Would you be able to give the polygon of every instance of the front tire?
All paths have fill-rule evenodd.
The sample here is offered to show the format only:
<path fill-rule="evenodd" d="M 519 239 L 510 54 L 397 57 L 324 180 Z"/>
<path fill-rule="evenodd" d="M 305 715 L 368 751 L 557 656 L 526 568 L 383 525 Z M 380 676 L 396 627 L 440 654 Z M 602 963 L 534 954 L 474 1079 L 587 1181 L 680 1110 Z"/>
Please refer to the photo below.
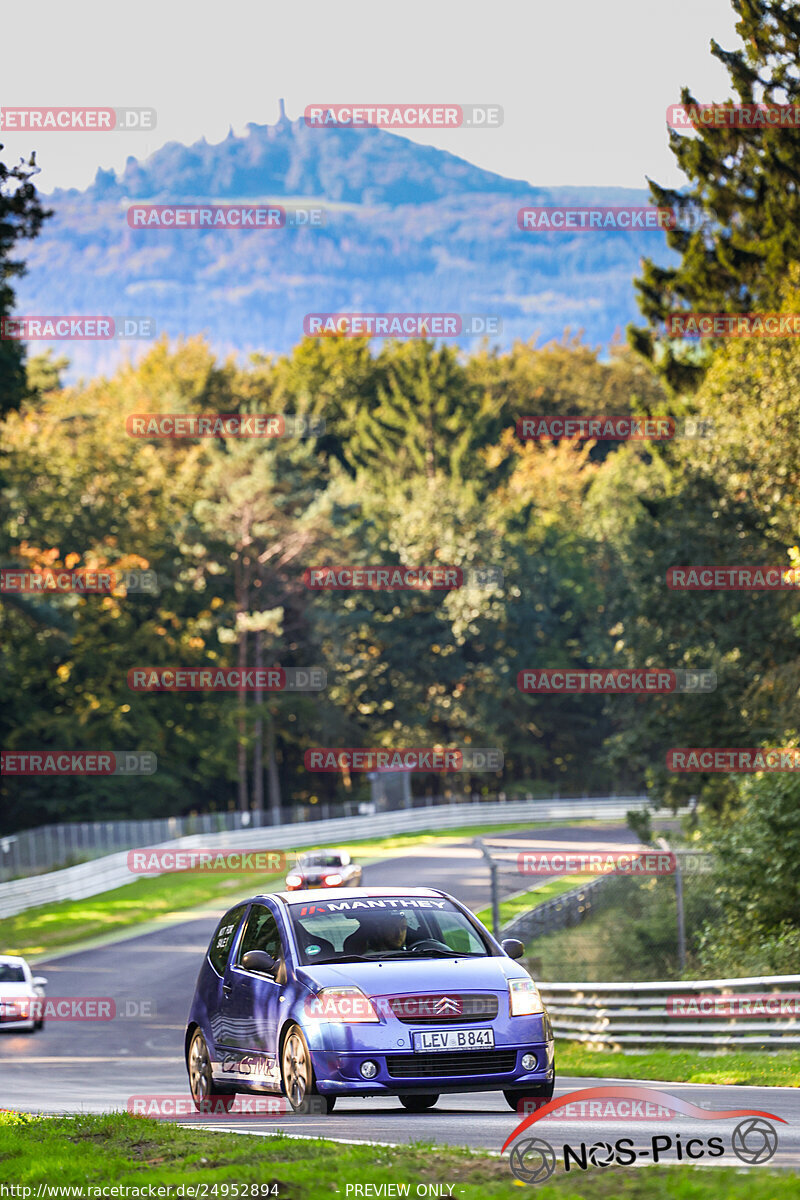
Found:
<path fill-rule="evenodd" d="M 209 1051 L 203 1033 L 198 1028 L 192 1038 L 187 1061 L 191 1094 L 196 1109 L 200 1112 L 209 1112 L 213 1113 L 230 1111 L 236 1099 L 235 1093 L 221 1092 L 214 1082 Z"/>
<path fill-rule="evenodd" d="M 321 1096 L 316 1089 L 313 1068 L 310 1053 L 304 1034 L 298 1025 L 294 1024 L 289 1027 L 283 1045 L 281 1056 L 281 1078 L 284 1092 L 294 1112 L 301 1114 L 315 1113 L 324 1105 L 327 1113 L 333 1112 L 336 1096 Z"/>
<path fill-rule="evenodd" d="M 404 1108 L 413 1113 L 420 1113 L 434 1107 L 440 1098 L 439 1095 L 420 1095 L 402 1094 L 398 1097 Z"/>
<path fill-rule="evenodd" d="M 527 1088 L 504 1090 L 503 1094 L 508 1104 L 514 1111 L 518 1111 L 518 1104 L 524 1100 L 534 1100 L 539 1101 L 538 1107 L 546 1103 L 552 1098 L 555 1080 L 553 1079 L 544 1084 L 534 1085 Z"/>

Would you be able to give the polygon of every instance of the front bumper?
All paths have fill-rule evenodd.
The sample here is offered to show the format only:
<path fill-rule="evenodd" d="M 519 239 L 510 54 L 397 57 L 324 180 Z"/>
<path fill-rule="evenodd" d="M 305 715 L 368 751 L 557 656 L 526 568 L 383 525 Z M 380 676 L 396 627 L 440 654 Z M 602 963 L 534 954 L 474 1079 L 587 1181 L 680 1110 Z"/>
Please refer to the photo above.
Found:
<path fill-rule="evenodd" d="M 21 1030 L 32 1030 L 35 1026 L 35 1020 L 27 1017 L 23 1018 L 15 1017 L 13 1018 L 0 1018 L 0 1033 L 8 1031 L 11 1032 Z"/>
<path fill-rule="evenodd" d="M 542 1086 L 554 1078 L 554 1045 L 552 1041 L 512 1046 L 499 1046 L 492 1052 L 464 1051 L 455 1068 L 449 1055 L 383 1052 L 367 1050 L 343 1053 L 318 1050 L 311 1053 L 317 1087 L 322 1094 L 367 1096 L 382 1094 L 393 1095 L 419 1092 L 438 1093 L 499 1090 Z M 368 1060 L 376 1064 L 379 1069 L 374 1078 L 367 1080 L 360 1074 L 360 1066 Z M 521 1066 L 522 1055 L 536 1053 L 537 1065 L 531 1072 Z M 437 1056 L 443 1059 L 441 1073 L 435 1073 Z M 470 1069 L 470 1055 L 474 1056 L 474 1067 Z"/>

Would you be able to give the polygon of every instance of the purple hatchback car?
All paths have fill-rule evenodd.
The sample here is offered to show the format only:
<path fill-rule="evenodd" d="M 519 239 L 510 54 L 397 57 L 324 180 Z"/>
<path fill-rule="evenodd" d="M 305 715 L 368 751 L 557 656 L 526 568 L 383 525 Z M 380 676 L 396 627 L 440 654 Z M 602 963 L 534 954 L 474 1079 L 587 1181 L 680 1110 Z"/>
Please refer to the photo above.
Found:
<path fill-rule="evenodd" d="M 283 1094 L 295 1111 L 332 1110 L 338 1096 L 395 1095 L 407 1109 L 417 1112 L 434 1107 L 441 1093 L 500 1090 L 514 1109 L 525 1098 L 550 1099 L 554 1084 L 554 1048 L 551 1024 L 534 981 L 516 961 L 525 949 L 516 939 L 498 943 L 467 908 L 442 891 L 424 888 L 357 888 L 263 895 L 241 903 L 227 913 L 215 932 L 200 971 L 186 1031 L 185 1054 L 195 1106 L 230 1108 L 237 1092 Z"/>

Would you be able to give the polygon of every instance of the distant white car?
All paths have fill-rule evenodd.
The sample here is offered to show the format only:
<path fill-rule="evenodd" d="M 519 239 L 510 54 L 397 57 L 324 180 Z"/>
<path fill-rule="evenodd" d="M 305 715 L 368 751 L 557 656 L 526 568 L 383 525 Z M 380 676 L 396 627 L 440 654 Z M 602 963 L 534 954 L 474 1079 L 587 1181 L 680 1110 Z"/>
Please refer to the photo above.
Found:
<path fill-rule="evenodd" d="M 0 1031 L 24 1030 L 30 1032 L 42 1029 L 44 1022 L 42 1002 L 44 998 L 47 979 L 40 976 L 34 977 L 25 959 L 20 956 L 0 956 Z"/>
<path fill-rule="evenodd" d="M 296 866 L 286 875 L 286 888 L 290 891 L 320 887 L 355 887 L 361 885 L 362 871 L 361 867 L 353 863 L 348 852 L 340 849 L 323 849 L 304 852 L 298 856 Z"/>

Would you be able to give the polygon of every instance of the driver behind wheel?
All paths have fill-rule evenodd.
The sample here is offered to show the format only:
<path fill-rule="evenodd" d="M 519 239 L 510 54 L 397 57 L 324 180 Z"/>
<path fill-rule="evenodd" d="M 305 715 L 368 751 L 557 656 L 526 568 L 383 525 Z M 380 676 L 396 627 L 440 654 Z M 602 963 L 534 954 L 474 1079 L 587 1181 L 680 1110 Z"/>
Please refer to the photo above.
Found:
<path fill-rule="evenodd" d="M 405 914 L 399 913 L 382 914 L 380 918 L 367 921 L 362 921 L 360 930 L 363 952 L 375 952 L 406 950 L 406 942 L 408 931 L 408 924 Z"/>
<path fill-rule="evenodd" d="M 407 950 L 410 943 L 407 943 L 408 931 L 408 921 L 403 912 L 369 913 L 359 919 L 359 928 L 344 941 L 344 954 L 357 954 L 382 953 L 388 950 Z"/>

